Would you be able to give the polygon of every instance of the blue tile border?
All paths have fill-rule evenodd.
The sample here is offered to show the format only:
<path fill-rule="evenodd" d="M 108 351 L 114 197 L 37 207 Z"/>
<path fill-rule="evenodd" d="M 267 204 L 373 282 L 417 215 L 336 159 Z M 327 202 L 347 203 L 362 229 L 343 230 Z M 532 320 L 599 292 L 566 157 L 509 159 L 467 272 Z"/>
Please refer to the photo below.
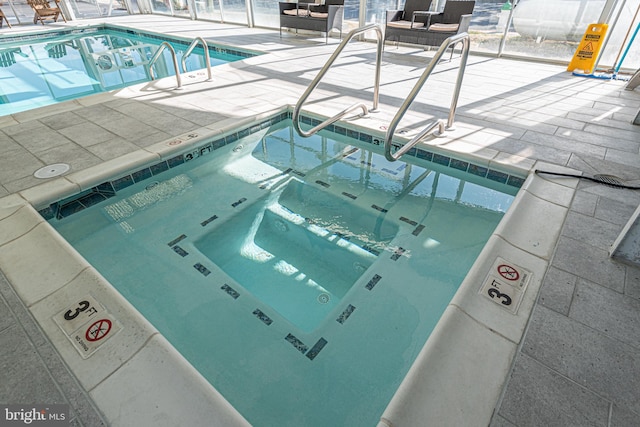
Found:
<path fill-rule="evenodd" d="M 156 176 L 173 168 L 200 157 L 214 152 L 218 149 L 281 122 L 292 118 L 291 111 L 285 111 L 272 117 L 250 125 L 226 136 L 209 141 L 187 153 L 182 153 L 168 159 L 100 184 L 88 190 L 70 197 L 53 203 L 38 212 L 47 220 L 62 219 L 114 196 L 120 191 L 125 189 L 134 184 Z M 414 148 L 404 155 L 430 161 L 449 168 L 516 188 L 520 188 L 524 182 L 524 178 L 455 158 L 420 148 Z M 375 145 L 382 144 L 382 140 L 369 134 L 335 125 L 329 126 L 337 134 Z M 300 122 L 312 124 L 320 121 L 301 115 Z M 282 174 L 293 173 L 304 177 L 303 173 L 289 169 Z M 348 157 L 352 152 L 348 152 L 344 157 Z M 373 209 L 385 209 L 376 206 Z"/>
<path fill-rule="evenodd" d="M 282 113 L 222 138 L 206 143 L 189 153 L 183 153 L 170 158 L 132 172 L 128 174 L 100 184 L 86 191 L 53 203 L 49 206 L 40 210 L 39 213 L 47 220 L 56 219 L 60 220 L 113 196 L 132 185 L 153 177 L 173 168 L 204 155 L 214 152 L 215 150 L 239 139 L 239 134 L 248 135 L 258 132 L 291 117 L 289 112 Z"/>

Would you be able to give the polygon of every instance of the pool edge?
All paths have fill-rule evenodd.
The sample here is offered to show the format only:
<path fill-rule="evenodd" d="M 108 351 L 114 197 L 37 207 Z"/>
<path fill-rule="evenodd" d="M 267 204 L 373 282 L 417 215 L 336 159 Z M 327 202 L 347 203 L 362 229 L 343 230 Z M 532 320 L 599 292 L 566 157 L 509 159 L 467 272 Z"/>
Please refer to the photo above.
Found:
<path fill-rule="evenodd" d="M 474 406 L 469 410 L 460 413 L 461 421 L 478 421 L 480 412 L 482 417 L 486 416 L 487 408 L 491 408 L 488 417 L 490 417 L 503 383 L 506 379 L 519 340 L 509 339 L 502 335 L 499 330 L 486 325 L 482 320 L 475 317 L 472 308 L 476 306 L 479 280 L 486 277 L 488 265 L 486 265 L 492 255 L 499 255 L 511 261 L 511 252 L 517 247 L 510 243 L 511 236 L 499 235 L 505 232 L 502 223 L 489 241 L 494 245 L 487 244 L 443 316 L 442 320 L 438 325 L 424 347 L 401 386 L 383 414 L 383 423 L 393 423 L 384 425 L 396 425 L 414 416 L 423 421 L 430 417 L 435 421 L 442 421 L 441 416 L 451 417 L 452 413 L 447 407 L 455 396 L 461 396 L 459 388 L 450 389 L 451 385 L 456 385 L 444 374 L 454 372 L 463 372 L 477 366 L 478 361 L 473 359 L 460 361 L 453 357 L 445 358 L 446 369 L 442 368 L 434 371 L 435 367 L 425 366 L 426 357 L 441 347 L 442 343 L 450 342 L 454 336 L 460 336 L 464 340 L 467 329 L 477 329 L 482 331 L 487 340 L 496 340 L 504 348 L 508 349 L 508 357 L 501 361 L 500 372 L 504 372 L 504 376 L 500 375 L 501 380 L 485 401 L 493 402 L 491 405 L 487 404 Z M 95 182 L 96 178 L 89 173 L 84 173 L 80 176 L 86 177 L 86 183 L 79 179 L 60 178 L 57 184 L 51 184 L 40 186 L 0 199 L 0 212 L 8 212 L 7 216 L 0 215 L 0 233 L 8 218 L 13 216 L 20 209 L 26 206 L 33 210 L 32 204 L 45 203 L 47 198 L 51 199 L 51 186 L 57 187 L 60 194 L 66 194 L 82 188 Z M 188 375 L 194 375 L 199 379 L 199 372 L 194 374 L 191 365 L 179 355 L 175 355 L 176 351 L 157 333 L 150 333 L 143 345 L 132 355 L 123 359 L 121 365 L 106 378 L 88 391 L 95 398 L 103 399 L 102 392 L 93 392 L 104 383 L 105 391 L 107 386 L 112 390 L 116 389 L 112 382 L 111 377 L 117 378 L 116 372 L 124 372 L 125 367 L 137 363 L 139 354 L 148 357 L 145 349 L 150 343 L 154 346 L 164 349 L 168 361 L 174 363 Z M 544 262 L 544 269 L 536 266 L 534 284 L 530 286 L 527 295 L 527 300 L 533 305 L 548 261 L 529 253 L 523 249 L 517 249 L 523 252 L 522 259 L 518 258 L 515 262 L 529 268 L 530 262 L 539 263 Z M 185 146 L 176 147 L 175 151 L 170 149 L 165 153 L 165 147 L 172 141 L 165 141 L 146 149 L 140 150 L 138 154 L 132 156 L 134 165 L 152 161 L 179 150 L 183 150 Z M 529 194 L 559 207 L 558 200 L 548 201 L 544 197 L 546 184 L 570 186 L 559 184 L 553 180 L 547 180 L 531 174 L 522 188 Z M 219 129 L 215 130 L 210 129 L 210 134 L 206 132 L 196 138 L 192 138 L 185 144 L 191 147 L 210 135 L 221 134 L 245 123 L 250 123 L 261 117 L 266 117 L 274 113 L 268 112 L 262 114 L 237 120 L 230 121 Z M 423 387 L 435 382 L 447 386 L 440 389 L 445 391 L 446 400 L 436 399 L 430 399 L 428 406 L 425 401 L 423 393 L 430 390 Z M 239 425 L 246 425 L 246 421 L 220 396 L 222 400 L 221 407 L 226 408 L 231 412 L 227 415 Z M 121 420 L 119 415 L 114 419 L 114 413 L 111 402 L 105 407 L 103 402 L 95 402 L 111 421 Z M 486 394 L 486 388 L 481 381 L 475 381 L 474 385 L 478 387 L 480 391 L 472 391 L 467 384 L 463 385 L 465 393 L 469 392 Z M 20 236 L 13 238 L 8 242 L 0 240 L 0 247 L 20 239 L 32 239 L 31 230 Z M 213 387 L 206 383 L 209 387 L 202 388 L 201 392 L 211 393 L 213 401 L 219 402 L 219 394 Z M 77 375 L 73 362 L 77 356 L 67 351 L 63 358 Z M 512 225 L 517 229 L 516 209 L 517 204 L 515 200 L 508 214 L 512 217 Z M 8 277 L 14 288 L 18 288 L 24 286 L 29 287 L 33 283 L 16 283 Z M 54 344 L 61 354 L 59 346 L 68 345 L 67 341 L 58 339 Z M 46 297 L 28 305 L 29 309 L 33 312 L 32 306 L 46 300 Z M 68 285 L 70 281 L 60 284 L 56 291 Z M 43 319 L 41 314 L 38 323 L 50 320 L 50 316 Z M 0 266 L 5 267 L 6 262 L 0 257 Z M 111 292 L 118 292 L 105 281 Z M 481 304 L 493 304 L 489 301 L 479 300 Z M 122 397 L 124 404 L 130 401 L 116 393 L 118 397 Z M 486 363 L 492 361 L 490 357 L 482 360 Z M 121 380 L 130 379 L 130 375 L 125 375 Z M 487 368 L 475 369 L 487 373 Z M 564 196 L 573 197 L 572 191 Z M 275 111 L 284 111 L 287 107 L 283 107 Z M 32 245 L 37 245 L 40 241 L 32 241 Z M 226 420 L 223 425 L 231 425 Z M 150 393 L 141 393 L 145 397 Z M 136 407 L 135 411 L 140 411 L 140 407 Z M 529 311 L 525 320 L 531 315 Z M 131 385 L 123 384 L 123 388 Z M 113 402 L 114 408 L 119 406 Z M 425 410 L 429 416 L 425 418 Z M 52 329 L 50 324 L 46 329 Z M 525 258 L 531 256 L 530 261 Z M 472 304 L 468 308 L 465 304 Z M 575 182 L 572 189 L 575 190 Z M 415 393 L 416 389 L 420 394 Z"/>
<path fill-rule="evenodd" d="M 489 425 L 495 408 L 500 398 L 535 305 L 543 279 L 548 267 L 577 186 L 578 179 L 547 179 L 531 173 L 505 216 L 483 249 L 381 417 L 378 427 L 387 427 L 405 425 Z M 520 305 L 515 315 L 480 293 L 486 280 L 496 275 L 492 271 L 498 258 L 531 273 Z M 554 234 L 544 242 L 546 251 L 540 252 L 540 229 L 527 222 L 528 200 L 533 199 L 556 213 L 550 217 L 540 216 L 546 228 Z M 565 172 L 570 169 L 537 162 L 537 166 Z M 458 351 L 448 352 L 453 342 Z M 561 197 L 557 196 L 559 189 L 562 193 Z"/>

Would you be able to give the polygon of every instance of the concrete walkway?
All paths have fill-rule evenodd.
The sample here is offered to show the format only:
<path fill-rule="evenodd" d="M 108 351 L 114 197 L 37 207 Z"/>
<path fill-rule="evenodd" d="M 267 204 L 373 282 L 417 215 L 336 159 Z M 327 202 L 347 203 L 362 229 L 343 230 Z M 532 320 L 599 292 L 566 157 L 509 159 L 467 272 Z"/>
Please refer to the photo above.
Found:
<path fill-rule="evenodd" d="M 640 193 L 582 180 L 572 203 L 521 346 L 490 425 L 495 426 L 640 426 L 640 270 L 611 259 L 607 252 L 640 201 Z M 199 35 L 216 42 L 271 53 L 219 69 L 212 83 L 190 83 L 181 91 L 172 91 L 170 79 L 139 87 L 0 118 L 0 198 L 41 183 L 32 173 L 46 164 L 66 162 L 76 171 L 109 161 L 143 147 L 208 125 L 294 103 L 338 44 L 334 38 L 325 46 L 324 37 L 308 38 L 287 33 L 280 39 L 277 32 L 154 16 L 114 18 L 111 22 L 191 37 Z M 537 161 L 570 167 L 587 175 L 610 174 L 631 185 L 640 185 L 640 127 L 630 124 L 640 108 L 639 91 L 624 91 L 624 82 L 572 77 L 563 66 L 472 56 L 467 69 L 457 116 L 458 128 L 437 144 L 445 148 L 530 169 Z M 0 276 L 0 403 L 70 403 L 75 425 L 100 426 L 100 415 L 28 313 L 4 276 Z M 371 43 L 354 43 L 333 73 L 327 79 L 310 109 L 330 115 L 356 100 L 371 101 L 375 49 Z M 417 48 L 387 46 L 383 59 L 380 112 L 372 120 L 381 125 L 389 122 L 428 62 L 430 53 Z M 452 71 L 437 72 L 402 125 L 414 129 L 435 116 L 445 116 L 450 97 Z"/>

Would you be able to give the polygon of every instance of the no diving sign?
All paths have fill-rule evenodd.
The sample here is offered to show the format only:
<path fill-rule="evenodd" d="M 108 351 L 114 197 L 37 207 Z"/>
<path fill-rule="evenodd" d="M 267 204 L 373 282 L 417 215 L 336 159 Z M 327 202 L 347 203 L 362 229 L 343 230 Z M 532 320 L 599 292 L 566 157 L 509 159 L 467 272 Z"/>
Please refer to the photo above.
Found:
<path fill-rule="evenodd" d="M 117 333 L 122 328 L 106 309 L 90 295 L 88 295 L 83 298 L 55 316 L 54 319 L 83 358 L 87 358 L 93 354 L 102 344 Z"/>
<path fill-rule="evenodd" d="M 500 276 L 506 280 L 510 281 L 514 281 L 519 280 L 520 274 L 518 270 L 512 266 L 508 264 L 501 264 L 497 267 L 497 271 Z"/>
<path fill-rule="evenodd" d="M 110 319 L 100 319 L 90 325 L 87 329 L 85 335 L 86 340 L 90 342 L 95 342 L 105 338 L 110 331 L 113 323 Z"/>
<path fill-rule="evenodd" d="M 523 297 L 531 275 L 529 271 L 513 263 L 506 261 L 501 258 L 497 258 L 485 280 L 480 290 L 480 293 L 511 313 L 516 314 Z"/>

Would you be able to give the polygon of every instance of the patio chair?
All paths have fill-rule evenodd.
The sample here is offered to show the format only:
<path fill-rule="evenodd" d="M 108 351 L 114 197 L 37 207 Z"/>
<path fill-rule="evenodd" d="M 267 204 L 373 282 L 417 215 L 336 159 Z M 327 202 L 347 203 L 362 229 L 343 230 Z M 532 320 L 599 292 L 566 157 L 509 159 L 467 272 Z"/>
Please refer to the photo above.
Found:
<path fill-rule="evenodd" d="M 385 35 L 385 40 L 405 41 L 402 35 L 410 35 L 409 31 L 413 29 L 423 29 L 430 14 L 436 12 L 428 12 L 433 0 L 406 0 L 403 10 L 386 10 Z"/>
<path fill-rule="evenodd" d="M 55 0 L 56 7 L 51 7 L 49 0 L 26 0 L 30 7 L 34 10 L 34 16 L 33 23 L 36 24 L 39 22 L 44 25 L 44 20 L 51 19 L 55 22 L 57 22 L 58 17 L 62 17 L 65 23 L 67 22 L 59 7 L 59 0 Z"/>
<path fill-rule="evenodd" d="M 0 29 L 2 26 L 4 20 L 7 24 L 10 29 L 11 27 L 11 25 L 6 16 L 0 8 Z M 2 4 L 1 2 L 0 5 Z"/>
<path fill-rule="evenodd" d="M 442 35 L 440 37 L 435 37 L 442 40 L 435 45 L 440 45 L 444 40 L 452 35 L 467 31 L 475 5 L 475 0 L 448 0 L 445 4 L 444 9 L 442 13 L 430 16 L 430 22 L 427 23 L 427 31 Z"/>
<path fill-rule="evenodd" d="M 326 0 L 322 3 L 319 1 L 312 3 L 307 0 L 295 3 L 289 2 L 279 2 L 280 22 L 280 37 L 282 37 L 282 28 L 297 29 L 312 31 L 325 32 L 325 41 L 328 42 L 329 32 L 334 29 L 339 30 L 342 39 L 342 32 L 344 9 L 344 0 Z"/>
<path fill-rule="evenodd" d="M 396 29 L 390 38 L 397 41 L 425 45 L 425 46 L 436 47 L 440 46 L 448 37 L 468 31 L 473 11 L 475 4 L 475 0 L 447 0 L 445 4 L 444 9 L 441 13 L 424 13 L 424 26 L 402 29 Z"/>

